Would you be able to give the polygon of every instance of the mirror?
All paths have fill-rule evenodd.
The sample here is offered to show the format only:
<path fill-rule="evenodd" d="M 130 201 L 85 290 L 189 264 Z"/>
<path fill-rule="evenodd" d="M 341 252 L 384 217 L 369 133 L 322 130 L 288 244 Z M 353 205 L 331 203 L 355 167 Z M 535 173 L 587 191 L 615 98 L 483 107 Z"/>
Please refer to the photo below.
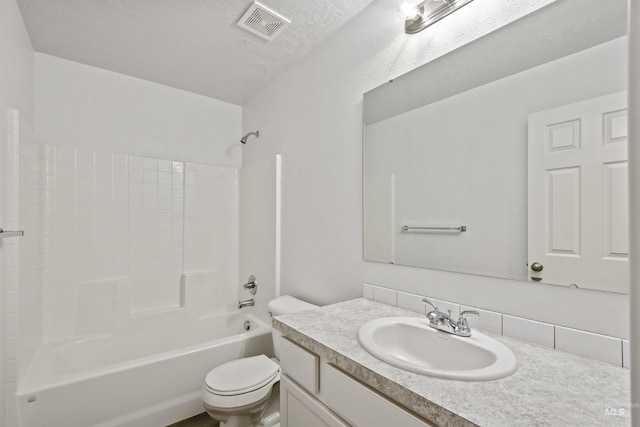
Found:
<path fill-rule="evenodd" d="M 559 0 L 529 15 L 364 94 L 364 260 L 626 293 L 628 288 L 628 240 L 626 148 L 626 89 L 627 79 L 626 0 Z"/>

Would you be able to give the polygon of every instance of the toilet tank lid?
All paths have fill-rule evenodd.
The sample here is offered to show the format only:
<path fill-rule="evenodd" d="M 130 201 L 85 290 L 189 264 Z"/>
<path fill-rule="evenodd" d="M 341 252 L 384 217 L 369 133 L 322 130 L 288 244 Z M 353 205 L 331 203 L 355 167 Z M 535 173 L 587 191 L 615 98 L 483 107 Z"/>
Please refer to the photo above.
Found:
<path fill-rule="evenodd" d="M 271 314 L 275 316 L 294 313 L 318 307 L 318 306 L 298 299 L 288 295 L 283 296 L 279 297 L 272 300 L 268 303 L 268 309 Z"/>

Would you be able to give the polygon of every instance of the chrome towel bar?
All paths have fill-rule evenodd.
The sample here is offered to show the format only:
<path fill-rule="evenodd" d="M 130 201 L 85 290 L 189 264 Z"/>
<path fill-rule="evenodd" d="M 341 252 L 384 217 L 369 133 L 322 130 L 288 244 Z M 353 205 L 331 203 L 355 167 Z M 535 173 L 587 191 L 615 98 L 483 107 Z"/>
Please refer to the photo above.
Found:
<path fill-rule="evenodd" d="M 1 228 L 0 229 L 0 238 L 17 237 L 25 236 L 24 235 L 24 231 L 6 231 Z"/>
<path fill-rule="evenodd" d="M 414 230 L 441 231 L 449 231 L 466 232 L 468 227 L 464 226 L 441 227 L 428 227 L 410 226 L 404 225 L 401 229 L 402 232 Z"/>

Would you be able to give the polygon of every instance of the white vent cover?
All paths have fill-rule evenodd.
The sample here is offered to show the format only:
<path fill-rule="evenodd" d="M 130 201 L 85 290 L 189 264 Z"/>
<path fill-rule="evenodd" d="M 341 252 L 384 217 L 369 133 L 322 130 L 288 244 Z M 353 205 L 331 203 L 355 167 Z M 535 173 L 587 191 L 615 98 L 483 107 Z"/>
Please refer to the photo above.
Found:
<path fill-rule="evenodd" d="M 258 2 L 253 2 L 237 23 L 237 25 L 267 40 L 271 41 L 277 37 L 291 21 L 280 14 L 266 7 Z"/>

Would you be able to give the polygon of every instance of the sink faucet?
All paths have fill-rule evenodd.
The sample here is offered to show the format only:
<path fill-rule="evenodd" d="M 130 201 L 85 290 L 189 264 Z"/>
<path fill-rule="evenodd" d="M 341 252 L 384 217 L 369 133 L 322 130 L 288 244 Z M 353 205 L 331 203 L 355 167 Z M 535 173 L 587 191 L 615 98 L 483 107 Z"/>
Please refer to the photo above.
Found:
<path fill-rule="evenodd" d="M 250 299 L 242 301 L 238 301 L 238 308 L 240 309 L 245 307 L 254 306 L 255 304 L 255 302 L 253 298 Z"/>
<path fill-rule="evenodd" d="M 429 326 L 438 330 L 455 335 L 463 337 L 467 337 L 471 336 L 471 330 L 468 324 L 467 318 L 464 316 L 471 315 L 480 316 L 479 312 L 474 310 L 466 310 L 460 313 L 460 316 L 456 322 L 451 317 L 451 310 L 448 310 L 448 314 L 446 313 L 440 312 L 436 304 L 430 301 L 426 298 L 423 298 L 423 302 L 433 307 L 433 310 L 427 313 L 426 316 L 429 321 Z"/>

